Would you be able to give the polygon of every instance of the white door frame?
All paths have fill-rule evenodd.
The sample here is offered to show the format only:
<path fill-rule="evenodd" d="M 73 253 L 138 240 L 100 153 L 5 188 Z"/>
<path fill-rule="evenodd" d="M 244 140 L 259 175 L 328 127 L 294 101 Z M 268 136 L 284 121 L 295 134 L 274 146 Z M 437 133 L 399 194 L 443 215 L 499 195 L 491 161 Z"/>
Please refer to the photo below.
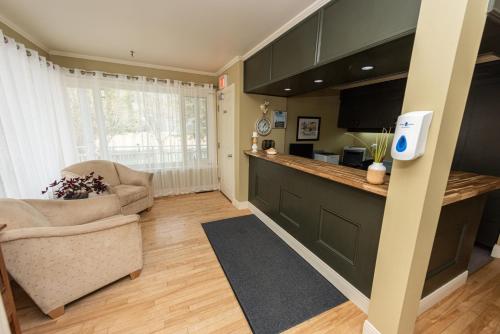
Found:
<path fill-rule="evenodd" d="M 232 164 L 230 164 L 230 168 L 232 168 L 232 174 L 231 191 L 232 195 L 225 194 L 221 191 L 233 204 L 235 201 L 236 171 L 235 138 L 235 122 L 236 96 L 235 85 L 234 83 L 221 90 L 217 91 L 217 152 L 219 168 L 218 167 L 219 187 L 221 190 L 222 169 L 220 168 L 222 163 L 221 142 L 221 132 L 224 131 L 227 138 L 228 133 L 229 137 L 233 144 L 232 151 L 228 154 L 232 154 Z M 232 114 L 232 122 L 230 129 L 221 129 L 221 118 L 223 110 L 222 111 L 220 107 L 220 94 L 228 94 L 231 93 L 233 97 Z"/>

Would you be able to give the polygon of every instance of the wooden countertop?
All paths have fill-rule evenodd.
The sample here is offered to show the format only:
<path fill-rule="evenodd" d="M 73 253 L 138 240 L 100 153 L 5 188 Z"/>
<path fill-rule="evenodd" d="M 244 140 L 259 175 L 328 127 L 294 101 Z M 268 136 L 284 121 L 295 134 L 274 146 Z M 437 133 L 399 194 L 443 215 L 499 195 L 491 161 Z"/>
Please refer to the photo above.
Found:
<path fill-rule="evenodd" d="M 272 155 L 268 155 L 261 151 L 254 153 L 249 150 L 244 152 L 246 155 L 256 157 L 295 169 L 330 180 L 382 196 L 386 197 L 390 178 L 386 176 L 384 184 L 380 185 L 369 184 L 366 180 L 366 171 L 353 168 L 300 157 L 282 154 Z M 443 206 L 449 204 L 477 196 L 489 192 L 500 189 L 500 178 L 496 177 L 457 171 L 451 171 L 443 202 Z"/>

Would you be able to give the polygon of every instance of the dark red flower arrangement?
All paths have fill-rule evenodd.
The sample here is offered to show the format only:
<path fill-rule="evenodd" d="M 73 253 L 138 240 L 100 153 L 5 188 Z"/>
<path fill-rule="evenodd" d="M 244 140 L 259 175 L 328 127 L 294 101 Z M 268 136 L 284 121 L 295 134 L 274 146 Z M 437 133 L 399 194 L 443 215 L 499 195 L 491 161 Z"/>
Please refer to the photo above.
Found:
<path fill-rule="evenodd" d="M 103 177 L 99 175 L 94 177 L 95 172 L 92 172 L 84 177 L 68 178 L 64 177 L 60 180 L 56 180 L 43 190 L 42 195 L 48 192 L 49 188 L 53 188 L 53 193 L 57 199 L 61 198 L 68 199 L 87 198 L 89 193 L 95 192 L 96 194 L 100 194 L 107 190 L 107 185 L 103 181 Z"/>

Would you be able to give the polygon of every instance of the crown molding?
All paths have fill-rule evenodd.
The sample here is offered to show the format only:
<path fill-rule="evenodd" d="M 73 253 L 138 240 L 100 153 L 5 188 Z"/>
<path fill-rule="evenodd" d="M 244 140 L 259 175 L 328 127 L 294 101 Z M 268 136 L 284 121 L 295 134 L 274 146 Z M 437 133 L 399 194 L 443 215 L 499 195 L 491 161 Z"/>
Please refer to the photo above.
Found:
<path fill-rule="evenodd" d="M 242 57 L 240 56 L 236 56 L 227 63 L 220 68 L 220 69 L 216 71 L 216 75 L 218 76 L 222 74 L 228 69 L 242 59 Z"/>
<path fill-rule="evenodd" d="M 106 62 L 125 65 L 143 67 L 155 69 L 172 71 L 188 73 L 202 75 L 212 76 L 216 76 L 218 74 L 215 72 L 209 72 L 183 68 L 170 66 L 159 65 L 140 62 L 124 60 L 120 59 L 96 56 L 87 55 L 55 50 L 50 50 L 48 53 L 51 55 L 68 57 L 77 58 L 96 61 Z"/>
<path fill-rule="evenodd" d="M 241 60 L 245 60 L 247 59 L 283 34 L 284 33 L 303 20 L 326 4 L 332 0 L 317 0 L 307 7 L 271 34 L 267 36 L 264 40 L 259 43 L 252 48 L 242 56 L 236 56 L 223 66 L 216 72 L 216 75 L 220 75 L 236 63 Z"/>
<path fill-rule="evenodd" d="M 302 11 L 275 31 L 247 52 L 242 56 L 242 61 L 247 59 L 280 36 L 313 13 L 332 0 L 317 0 Z"/>
<path fill-rule="evenodd" d="M 107 62 L 126 65 L 143 67 L 155 69 L 172 71 L 202 75 L 213 76 L 217 76 L 216 72 L 201 71 L 171 66 L 166 66 L 125 60 L 105 57 L 87 55 L 56 50 L 50 50 L 46 45 L 36 38 L 8 19 L 4 16 L 0 14 L 0 21 L 13 30 L 46 52 L 50 55 L 70 57 L 98 61 Z"/>
<path fill-rule="evenodd" d="M 279 37 L 294 26 L 332 0 L 317 0 L 310 5 L 275 31 L 269 35 L 262 41 L 252 48 L 242 56 L 237 56 L 232 59 L 215 72 L 202 71 L 177 67 L 152 64 L 106 57 L 88 55 L 56 50 L 50 50 L 47 46 L 0 14 L 0 20 L 5 24 L 36 45 L 45 51 L 50 55 L 69 57 L 120 64 L 132 66 L 136 66 L 164 70 L 188 73 L 201 75 L 214 76 L 218 76 L 223 73 L 229 68 L 241 60 L 245 60 Z"/>
<path fill-rule="evenodd" d="M 36 38 L 14 23 L 1 14 L 0 15 L 0 22 L 4 23 L 5 25 L 9 27 L 20 35 L 25 38 L 38 47 L 48 53 L 49 53 L 49 48 L 43 43 L 38 39 Z"/>

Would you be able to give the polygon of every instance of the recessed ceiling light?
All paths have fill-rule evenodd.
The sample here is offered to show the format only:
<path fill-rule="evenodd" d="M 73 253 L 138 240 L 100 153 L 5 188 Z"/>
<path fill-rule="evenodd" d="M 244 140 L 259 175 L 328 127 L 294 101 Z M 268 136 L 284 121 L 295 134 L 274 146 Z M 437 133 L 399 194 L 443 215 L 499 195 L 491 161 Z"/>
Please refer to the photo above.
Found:
<path fill-rule="evenodd" d="M 314 80 L 314 83 L 323 83 L 323 80 L 321 79 L 318 79 Z"/>
<path fill-rule="evenodd" d="M 373 70 L 374 68 L 374 66 L 370 65 L 365 66 L 361 67 L 361 70 L 366 71 Z"/>
<path fill-rule="evenodd" d="M 284 91 L 291 91 L 291 88 L 285 88 Z"/>

